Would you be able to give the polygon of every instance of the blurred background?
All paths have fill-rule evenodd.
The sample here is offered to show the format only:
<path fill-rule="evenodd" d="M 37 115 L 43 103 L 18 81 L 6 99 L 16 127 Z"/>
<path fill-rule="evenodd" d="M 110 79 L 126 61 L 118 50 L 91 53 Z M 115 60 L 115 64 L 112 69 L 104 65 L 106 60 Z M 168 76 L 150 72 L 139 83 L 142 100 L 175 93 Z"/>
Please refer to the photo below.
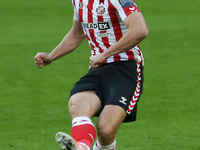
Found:
<path fill-rule="evenodd" d="M 68 101 L 69 93 L 75 82 L 88 71 L 88 66 L 90 53 L 90 49 L 86 40 L 80 45 L 76 51 L 54 62 L 49 66 L 41 69 L 37 69 L 34 63 L 34 56 L 39 52 L 49 52 L 57 46 L 72 26 L 73 12 L 71 1 L 65 0 L 36 0 L 32 1 L 18 0 L 0 0 L 0 150 L 25 150 L 29 149 L 34 150 L 60 150 L 54 139 L 55 134 L 59 131 L 70 133 L 71 125 L 71 120 L 68 110 Z M 200 98 L 200 53 L 199 49 L 200 45 L 199 39 L 200 31 L 200 0 L 194 0 L 190 1 L 186 0 L 154 0 L 150 1 L 136 0 L 138 6 L 144 15 L 149 31 L 149 35 L 140 45 L 145 58 L 145 74 L 144 91 L 139 103 L 137 122 L 124 124 L 120 128 L 117 135 L 118 150 L 200 150 L 200 106 L 199 102 Z M 95 123 L 97 118 L 92 118 Z"/>

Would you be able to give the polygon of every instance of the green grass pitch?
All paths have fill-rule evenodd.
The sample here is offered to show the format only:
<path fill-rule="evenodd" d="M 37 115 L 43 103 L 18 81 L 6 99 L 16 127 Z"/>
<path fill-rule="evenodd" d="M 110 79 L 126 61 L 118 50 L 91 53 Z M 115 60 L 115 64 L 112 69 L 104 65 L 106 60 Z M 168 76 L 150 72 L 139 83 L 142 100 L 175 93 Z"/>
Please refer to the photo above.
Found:
<path fill-rule="evenodd" d="M 49 66 L 42 69 L 37 69 L 33 59 L 36 53 L 40 51 L 49 52 L 59 43 L 72 26 L 73 9 L 71 4 L 71 0 L 36 0 L 32 1 L 18 0 L 1 0 L 0 3 L 0 150 L 60 150 L 55 141 L 54 136 L 58 131 L 70 132 L 71 124 L 71 119 L 68 112 L 68 108 L 67 104 L 70 90 L 78 79 L 87 72 L 90 52 L 86 39 L 76 51 L 67 56 L 56 61 Z M 145 74 L 144 92 L 139 103 L 137 122 L 122 125 L 117 134 L 118 146 L 118 150 L 199 150 L 200 148 L 200 79 L 200 44 L 199 40 L 200 30 L 200 0 L 195 0 L 191 1 L 185 0 L 170 0 L 166 1 L 160 0 L 149 1 L 137 0 L 137 4 L 142 11 L 149 29 L 149 35 L 141 44 L 141 48 L 144 54 L 146 65 L 144 70 Z"/>

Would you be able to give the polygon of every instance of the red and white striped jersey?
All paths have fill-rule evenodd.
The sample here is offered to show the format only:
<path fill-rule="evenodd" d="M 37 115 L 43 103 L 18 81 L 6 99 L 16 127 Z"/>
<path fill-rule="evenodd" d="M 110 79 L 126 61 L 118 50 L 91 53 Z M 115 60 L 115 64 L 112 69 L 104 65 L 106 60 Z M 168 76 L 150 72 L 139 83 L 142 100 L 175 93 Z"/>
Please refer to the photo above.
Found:
<path fill-rule="evenodd" d="M 79 21 L 81 22 L 84 32 L 88 40 L 90 46 L 92 50 L 91 51 L 91 55 L 95 56 L 93 55 L 99 54 L 107 50 L 110 46 L 114 44 L 124 35 L 127 30 L 126 26 L 123 22 L 124 19 L 133 12 L 140 11 L 137 6 L 135 2 L 135 0 L 72 0 L 72 1 L 74 8 L 74 20 Z M 139 45 L 138 45 L 125 52 L 123 52 L 114 56 L 109 57 L 105 63 L 109 63 L 117 61 L 121 61 L 134 60 L 143 63 L 144 61 L 142 53 L 140 50 Z"/>

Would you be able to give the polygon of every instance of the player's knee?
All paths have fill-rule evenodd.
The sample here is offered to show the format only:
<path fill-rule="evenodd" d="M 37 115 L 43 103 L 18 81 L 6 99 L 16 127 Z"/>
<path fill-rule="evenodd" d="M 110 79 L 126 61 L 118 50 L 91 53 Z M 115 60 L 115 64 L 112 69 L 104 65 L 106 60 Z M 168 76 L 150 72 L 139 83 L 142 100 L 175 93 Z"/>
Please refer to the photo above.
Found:
<path fill-rule="evenodd" d="M 101 138 L 102 139 L 109 140 L 107 141 L 114 139 L 115 138 L 115 134 L 116 132 L 114 127 L 109 123 L 102 123 L 104 124 L 99 123 L 97 126 L 98 133 Z"/>
<path fill-rule="evenodd" d="M 74 95 L 70 97 L 68 107 L 69 105 L 69 111 L 71 115 L 72 116 L 76 116 L 80 113 L 81 105 L 81 101 L 79 97 L 75 95 Z"/>
<path fill-rule="evenodd" d="M 99 110 L 98 106 L 95 102 L 94 104 L 95 101 L 90 101 L 87 96 L 87 94 L 79 93 L 77 93 L 70 97 L 69 102 L 69 111 L 72 118 L 80 116 L 86 116 L 90 118 Z"/>

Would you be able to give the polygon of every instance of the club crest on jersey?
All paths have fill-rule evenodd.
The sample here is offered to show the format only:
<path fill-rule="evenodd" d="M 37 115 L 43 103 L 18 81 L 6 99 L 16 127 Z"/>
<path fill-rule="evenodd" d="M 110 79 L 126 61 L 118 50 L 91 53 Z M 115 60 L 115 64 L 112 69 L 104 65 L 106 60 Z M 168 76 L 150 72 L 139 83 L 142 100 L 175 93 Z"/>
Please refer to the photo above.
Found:
<path fill-rule="evenodd" d="M 133 0 L 119 0 L 119 2 L 121 5 L 121 6 L 126 8 L 129 7 L 134 6 L 134 4 Z"/>
<path fill-rule="evenodd" d="M 99 15 L 101 15 L 105 13 L 105 8 L 103 4 L 101 3 L 98 7 L 97 9 L 96 7 L 96 13 Z"/>
<path fill-rule="evenodd" d="M 82 9 L 83 9 L 83 3 L 81 1 L 79 4 L 79 8 Z"/>

